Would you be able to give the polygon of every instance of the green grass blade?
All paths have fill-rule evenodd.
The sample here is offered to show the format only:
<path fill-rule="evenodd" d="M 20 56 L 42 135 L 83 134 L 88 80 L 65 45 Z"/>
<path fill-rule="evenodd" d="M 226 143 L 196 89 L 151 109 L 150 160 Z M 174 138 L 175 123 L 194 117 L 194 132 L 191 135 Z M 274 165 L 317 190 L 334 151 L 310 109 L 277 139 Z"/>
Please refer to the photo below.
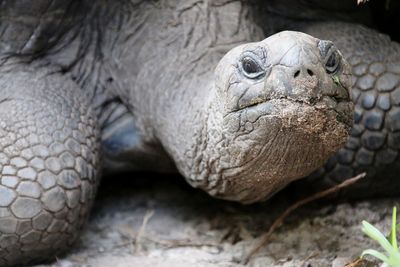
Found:
<path fill-rule="evenodd" d="M 361 257 L 363 257 L 365 255 L 370 255 L 388 264 L 390 263 L 388 257 L 382 253 L 372 249 L 367 249 L 362 252 Z"/>
<path fill-rule="evenodd" d="M 396 223 L 397 211 L 396 207 L 393 207 L 392 220 L 391 240 L 392 247 L 394 248 L 397 253 L 398 251 L 397 241 L 396 232 Z"/>
<path fill-rule="evenodd" d="M 391 245 L 389 242 L 381 232 L 371 224 L 364 220 L 362 223 L 363 226 L 362 231 L 366 234 L 372 239 L 378 242 L 389 254 L 393 254 L 397 252 Z"/>

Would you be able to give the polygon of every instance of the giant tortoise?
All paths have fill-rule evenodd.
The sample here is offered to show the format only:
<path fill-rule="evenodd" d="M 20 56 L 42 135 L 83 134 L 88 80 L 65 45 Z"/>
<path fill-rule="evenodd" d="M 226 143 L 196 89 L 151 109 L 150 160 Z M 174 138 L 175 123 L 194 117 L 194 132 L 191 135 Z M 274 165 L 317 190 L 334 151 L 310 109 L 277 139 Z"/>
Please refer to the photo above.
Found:
<path fill-rule="evenodd" d="M 346 3 L 333 7 L 325 1 L 316 12 L 308 1 L 172 0 L 149 1 L 141 0 L 63 0 L 0 0 L 0 266 L 9 266 L 25 264 L 53 258 L 74 242 L 89 213 L 101 173 L 134 170 L 179 171 L 192 186 L 200 188 L 215 197 L 247 203 L 265 200 L 290 182 L 309 175 L 328 161 L 327 165 L 303 183 L 336 182 L 367 168 L 375 171 L 370 177 L 390 169 L 398 159 L 400 143 L 400 47 L 386 36 L 346 19 L 346 22 L 337 22 L 348 7 Z M 355 11 L 349 18 L 369 18 Z M 352 97 L 355 103 L 355 125 L 351 130 L 353 119 Z M 330 22 L 318 21 L 328 13 Z"/>

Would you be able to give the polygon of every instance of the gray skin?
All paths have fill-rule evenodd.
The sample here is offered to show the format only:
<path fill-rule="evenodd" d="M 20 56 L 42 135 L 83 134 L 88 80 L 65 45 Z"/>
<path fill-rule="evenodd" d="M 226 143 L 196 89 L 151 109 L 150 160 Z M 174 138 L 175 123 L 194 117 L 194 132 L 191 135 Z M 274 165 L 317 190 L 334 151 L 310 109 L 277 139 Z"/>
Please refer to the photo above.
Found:
<path fill-rule="evenodd" d="M 190 184 L 216 197 L 248 203 L 264 200 L 295 179 L 309 175 L 345 144 L 352 122 L 353 105 L 349 98 L 351 83 L 351 68 L 333 43 L 301 33 L 286 31 L 263 40 L 274 26 L 262 20 L 264 15 L 255 3 L 236 1 L 106 1 L 35 1 L 34 8 L 21 0 L 8 1 L 2 0 L 0 4 L 0 138 L 0 265 L 8 266 L 25 264 L 45 259 L 53 259 L 74 241 L 89 212 L 102 171 L 111 173 L 117 170 L 150 169 L 162 171 L 178 170 Z M 352 36 L 347 36 L 341 44 L 346 53 L 359 55 Z M 365 39 L 379 35 L 375 32 L 355 27 L 355 31 Z"/>
<path fill-rule="evenodd" d="M 352 65 L 353 83 L 351 94 L 355 103 L 354 124 L 350 137 L 345 147 L 330 158 L 325 166 L 317 171 L 302 183 L 299 189 L 306 188 L 315 191 L 331 186 L 362 172 L 366 172 L 368 176 L 354 187 L 341 192 L 342 198 L 358 198 L 388 195 L 398 195 L 400 191 L 400 185 L 398 181 L 398 174 L 400 170 L 400 76 L 400 45 L 392 41 L 386 36 L 370 29 L 345 23 L 332 23 L 327 22 L 316 25 L 310 25 L 302 27 L 305 31 L 318 37 L 331 39 L 335 36 L 335 43 Z M 341 36 L 353 36 L 354 39 L 349 40 Z"/>
<path fill-rule="evenodd" d="M 398 195 L 400 191 L 400 184 L 398 180 L 398 174 L 400 170 L 400 53 L 400 45 L 390 40 L 389 36 L 380 33 L 374 30 L 358 24 L 374 27 L 371 12 L 367 6 L 363 7 L 357 6 L 355 1 L 329 1 L 309 0 L 305 1 L 291 0 L 271 0 L 262 7 L 265 14 L 263 18 L 264 31 L 268 35 L 284 29 L 297 30 L 310 34 L 318 38 L 332 40 L 352 66 L 353 78 L 351 96 L 355 104 L 354 125 L 349 139 L 345 147 L 331 157 L 325 165 L 310 176 L 295 183 L 291 189 L 301 194 L 323 189 L 339 183 L 361 172 L 367 172 L 367 177 L 350 188 L 341 191 L 339 197 L 344 198 L 358 198 L 393 195 Z"/>

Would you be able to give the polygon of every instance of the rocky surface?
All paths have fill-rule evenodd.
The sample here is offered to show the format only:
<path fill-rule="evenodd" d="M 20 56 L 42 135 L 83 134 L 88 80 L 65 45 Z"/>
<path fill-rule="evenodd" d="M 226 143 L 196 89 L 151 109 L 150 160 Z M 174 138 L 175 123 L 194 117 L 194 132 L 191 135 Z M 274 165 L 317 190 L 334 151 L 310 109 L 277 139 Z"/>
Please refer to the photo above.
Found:
<path fill-rule="evenodd" d="M 105 178 L 102 185 L 90 220 L 83 231 L 79 241 L 68 254 L 58 258 L 52 264 L 36 266 L 45 267 L 53 266 L 68 267 L 82 266 L 93 267 L 134 267 L 171 267 L 189 266 L 214 267 L 234 267 L 245 266 L 239 262 L 249 250 L 254 246 L 276 217 L 280 215 L 287 206 L 295 201 L 289 193 L 282 193 L 266 203 L 247 206 L 214 199 L 200 191 L 189 187 L 180 177 L 162 176 L 156 177 L 146 174 L 126 175 L 122 178 Z M 397 204 L 397 199 L 382 199 L 353 203 L 340 203 L 333 204 L 328 201 L 312 203 L 294 212 L 273 236 L 271 242 L 260 251 L 247 265 L 251 267 L 272 266 L 298 266 L 307 267 L 330 266 L 339 267 L 360 255 L 361 251 L 366 248 L 378 248 L 375 244 L 364 236 L 361 231 L 361 222 L 364 218 L 387 233 L 389 228 L 392 205 Z"/>

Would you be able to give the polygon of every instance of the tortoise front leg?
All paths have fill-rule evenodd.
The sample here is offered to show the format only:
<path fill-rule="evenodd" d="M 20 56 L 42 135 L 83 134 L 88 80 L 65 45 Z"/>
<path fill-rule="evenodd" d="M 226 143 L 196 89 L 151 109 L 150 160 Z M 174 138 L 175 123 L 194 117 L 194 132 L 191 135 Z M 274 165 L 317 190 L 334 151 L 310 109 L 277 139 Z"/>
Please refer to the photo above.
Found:
<path fill-rule="evenodd" d="M 50 259 L 67 248 L 76 239 L 79 229 L 85 221 L 94 197 L 98 181 L 99 142 L 95 116 L 88 99 L 72 80 L 56 72 L 51 72 L 45 67 L 35 67 L 14 63 L 0 66 L 0 222 L 0 266 L 8 266 L 25 264 L 39 260 Z"/>

